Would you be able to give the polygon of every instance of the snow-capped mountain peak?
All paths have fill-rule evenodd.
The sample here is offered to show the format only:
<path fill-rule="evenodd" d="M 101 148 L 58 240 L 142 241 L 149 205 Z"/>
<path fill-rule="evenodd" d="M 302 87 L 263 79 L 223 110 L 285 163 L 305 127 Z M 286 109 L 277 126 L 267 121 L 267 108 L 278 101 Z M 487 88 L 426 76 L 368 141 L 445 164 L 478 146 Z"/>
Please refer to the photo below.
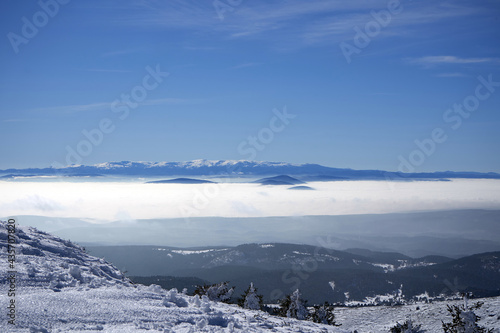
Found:
<path fill-rule="evenodd" d="M 214 160 L 198 159 L 184 162 L 160 162 L 130 161 L 108 162 L 91 165 L 71 165 L 63 167 L 16 169 L 0 170 L 0 175 L 4 174 L 3 178 L 18 175 L 55 175 L 74 176 L 113 175 L 149 177 L 190 175 L 195 176 L 252 176 L 279 175 L 302 176 L 302 180 L 319 181 L 346 180 L 413 180 L 417 179 L 442 180 L 449 178 L 469 178 L 500 179 L 500 174 L 495 173 L 461 172 L 446 171 L 442 172 L 414 173 L 405 173 L 380 170 L 357 170 L 345 168 L 338 168 L 328 167 L 317 164 L 295 164 L 283 162 L 275 162 L 240 160 Z"/>

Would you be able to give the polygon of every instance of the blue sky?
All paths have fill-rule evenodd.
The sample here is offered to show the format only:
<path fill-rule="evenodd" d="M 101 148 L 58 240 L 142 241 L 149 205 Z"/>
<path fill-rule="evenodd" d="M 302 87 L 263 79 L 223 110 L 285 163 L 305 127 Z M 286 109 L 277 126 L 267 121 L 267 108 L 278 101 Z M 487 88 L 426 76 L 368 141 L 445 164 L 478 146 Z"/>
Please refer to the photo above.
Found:
<path fill-rule="evenodd" d="M 1 54 L 0 73 L 0 128 L 3 138 L 0 148 L 0 168 L 45 167 L 76 161 L 82 164 L 127 160 L 144 161 L 181 161 L 197 159 L 250 159 L 299 163 L 317 163 L 329 166 L 368 169 L 431 171 L 443 170 L 500 172 L 500 83 L 500 27 L 500 3 L 496 1 L 363 1 L 299 1 L 217 1 L 199 1 L 57 0 L 28 1 L 6 0 L 0 3 Z M 453 104 L 465 104 L 471 111 L 453 112 Z M 273 119 L 285 111 L 294 118 Z M 140 96 L 138 100 L 124 101 L 123 95 Z M 157 79 L 151 76 L 153 71 L 164 72 Z"/>

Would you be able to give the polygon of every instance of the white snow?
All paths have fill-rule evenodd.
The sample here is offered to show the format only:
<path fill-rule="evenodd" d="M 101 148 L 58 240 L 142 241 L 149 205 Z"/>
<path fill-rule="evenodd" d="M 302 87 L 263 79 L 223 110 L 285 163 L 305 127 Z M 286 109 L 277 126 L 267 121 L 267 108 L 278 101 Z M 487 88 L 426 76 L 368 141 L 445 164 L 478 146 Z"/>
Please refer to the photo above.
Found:
<path fill-rule="evenodd" d="M 205 167 L 230 166 L 250 164 L 254 167 L 263 166 L 271 167 L 282 166 L 293 166 L 297 167 L 304 166 L 304 164 L 293 164 L 282 162 L 264 162 L 254 161 L 250 162 L 245 160 L 215 160 L 197 159 L 197 160 L 178 162 L 157 162 L 133 161 L 110 162 L 94 164 L 93 167 L 106 170 L 117 168 L 122 168 L 126 167 L 130 168 L 134 167 L 141 168 L 156 168 L 165 167 L 193 169 L 196 169 Z M 79 167 L 82 165 L 71 165 L 67 167 Z"/>
<path fill-rule="evenodd" d="M 0 332 L 118 332 L 122 333 L 151 331 L 168 332 L 258 332 L 266 331 L 283 332 L 345 332 L 339 329 L 306 321 L 271 316 L 265 312 L 244 309 L 234 305 L 210 301 L 206 296 L 202 298 L 185 295 L 174 290 L 167 291 L 158 286 L 133 285 L 119 270 L 104 260 L 86 254 L 82 248 L 69 242 L 29 227 L 16 227 L 16 294 L 14 298 L 8 296 L 9 283 L 6 277 L 9 266 L 7 252 L 7 231 L 5 222 L 0 222 L 0 304 L 5 309 L 10 299 L 15 299 L 17 312 L 14 326 L 8 323 L 5 310 L 0 325 Z"/>
<path fill-rule="evenodd" d="M 283 332 L 344 332 L 346 331 L 310 322 L 271 316 L 262 311 L 246 310 L 239 307 L 210 301 L 206 298 L 186 296 L 173 291 L 152 292 L 143 286 L 126 288 L 110 287 L 85 290 L 69 288 L 57 293 L 51 292 L 41 288 L 26 289 L 18 299 L 21 312 L 16 327 L 27 330 L 32 327 L 45 329 L 51 332 L 115 332 L 120 333 L 153 331 L 160 332 L 258 332 L 266 331 Z M 7 329 L 6 322 L 1 322 L 0 327 L 1 332 Z"/>
<path fill-rule="evenodd" d="M 304 255 L 307 256 L 311 256 L 311 254 L 309 253 L 305 253 L 297 251 L 293 251 L 294 254 Z"/>
<path fill-rule="evenodd" d="M 15 265 L 16 275 L 16 327 L 7 322 L 6 307 L 11 298 L 8 294 L 9 284 L 6 277 L 9 270 L 7 252 L 7 232 L 4 221 L 0 225 L 0 303 L 3 310 L 0 322 L 0 332 L 109 332 L 113 333 L 146 332 L 348 332 L 387 332 L 397 321 L 402 322 L 411 316 L 415 324 L 419 324 L 430 332 L 440 332 L 441 320 L 449 320 L 446 305 L 452 303 L 458 304 L 462 301 L 439 302 L 390 307 L 335 308 L 336 321 L 342 327 L 336 327 L 288 318 L 275 317 L 261 311 L 244 309 L 237 306 L 211 301 L 206 297 L 188 296 L 175 290 L 165 290 L 155 285 L 150 286 L 134 285 L 117 269 L 105 260 L 93 257 L 85 253 L 82 248 L 72 243 L 28 227 L 18 227 L 16 231 L 17 249 Z M 500 333 L 500 297 L 481 300 L 486 303 L 476 313 L 482 317 L 480 324 Z M 401 295 L 386 295 L 387 299 Z"/>
<path fill-rule="evenodd" d="M 374 266 L 383 268 L 385 273 L 390 272 L 388 271 L 393 271 L 395 270 L 394 265 L 390 264 L 384 264 L 374 263 L 370 263 Z"/>
<path fill-rule="evenodd" d="M 464 303 L 461 299 L 456 301 L 437 302 L 426 304 L 425 303 L 419 304 L 400 306 L 383 306 L 351 308 L 336 308 L 335 313 L 336 321 L 342 324 L 341 328 L 345 329 L 349 328 L 352 332 L 355 328 L 359 333 L 378 332 L 389 332 L 389 329 L 396 324 L 396 322 L 402 323 L 411 318 L 414 325 L 421 324 L 423 329 L 430 333 L 443 332 L 440 321 L 451 322 L 451 317 L 447 310 L 447 305 L 460 305 Z M 479 325 L 494 329 L 495 333 L 500 332 L 500 297 L 472 300 L 469 302 L 483 301 L 485 303 L 481 309 L 475 311 L 481 318 Z"/>
<path fill-rule="evenodd" d="M 213 252 L 228 250 L 226 249 L 208 249 L 206 250 L 171 250 L 171 252 L 183 255 L 198 254 Z"/>
<path fill-rule="evenodd" d="M 406 269 L 416 267 L 422 267 L 436 265 L 436 263 L 432 263 L 422 262 L 414 263 L 412 264 L 407 261 L 409 260 L 398 260 L 399 264 L 398 266 L 397 266 L 390 264 L 370 263 L 369 261 L 368 263 L 374 266 L 383 268 L 385 273 L 392 272 L 392 271 Z"/>

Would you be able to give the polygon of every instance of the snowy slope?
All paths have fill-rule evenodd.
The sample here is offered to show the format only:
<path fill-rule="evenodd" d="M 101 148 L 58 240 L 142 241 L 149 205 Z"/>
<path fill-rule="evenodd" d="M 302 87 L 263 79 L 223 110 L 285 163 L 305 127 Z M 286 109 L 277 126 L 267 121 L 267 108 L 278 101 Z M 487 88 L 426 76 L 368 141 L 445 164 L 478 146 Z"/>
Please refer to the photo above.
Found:
<path fill-rule="evenodd" d="M 447 309 L 447 305 L 463 305 L 462 299 L 457 301 L 437 302 L 429 304 L 420 304 L 390 307 L 390 306 L 365 307 L 357 308 L 337 308 L 335 314 L 337 322 L 341 323 L 343 328 L 349 328 L 351 331 L 355 329 L 358 333 L 379 332 L 386 332 L 398 322 L 403 323 L 410 318 L 414 324 L 421 324 L 426 333 L 443 332 L 441 321 L 445 322 L 451 322 L 451 317 Z M 500 297 L 469 300 L 469 304 L 480 301 L 485 303 L 480 309 L 474 312 L 481 317 L 479 325 L 492 329 L 496 333 L 500 332 Z"/>
<path fill-rule="evenodd" d="M 113 285 L 129 285 L 130 281 L 116 268 L 104 260 L 88 255 L 80 246 L 30 227 L 17 227 L 14 233 L 17 241 L 14 245 L 16 253 L 15 269 L 19 287 L 42 287 L 57 291 L 65 287 L 85 286 L 91 288 Z M 4 272 L 9 270 L 7 252 L 7 230 L 3 222 L 0 228 L 0 253 L 1 257 L 0 266 L 0 271 Z M 3 274 L 0 282 L 4 284 L 6 279 Z"/>
<path fill-rule="evenodd" d="M 430 332 L 438 332 L 441 320 L 447 320 L 446 303 L 422 304 L 417 312 L 416 305 L 395 307 L 336 308 L 337 322 L 342 323 L 341 328 L 317 324 L 311 322 L 271 316 L 264 312 L 247 310 L 235 306 L 184 295 L 173 290 L 167 291 L 155 286 L 133 285 L 112 265 L 103 260 L 88 255 L 79 246 L 29 227 L 19 227 L 15 230 L 17 251 L 14 265 L 16 273 L 16 326 L 8 324 L 5 313 L 0 321 L 0 332 L 190 332 L 354 332 L 385 332 L 397 321 L 403 321 L 411 316 L 415 322 L 422 324 Z M 0 222 L 0 305 L 5 310 L 12 297 L 8 297 L 8 289 L 12 287 L 8 278 L 9 265 L 7 253 L 8 232 L 5 222 Z M 485 305 L 477 313 L 483 317 L 481 324 L 500 332 L 500 322 L 499 318 L 500 298 L 484 299 Z"/>
<path fill-rule="evenodd" d="M 15 300 L 17 312 L 14 326 L 8 323 L 5 314 L 0 322 L 0 332 L 136 332 L 152 330 L 164 332 L 258 332 L 270 330 L 277 332 L 344 332 L 329 326 L 283 318 L 273 317 L 264 312 L 245 310 L 235 306 L 179 294 L 175 290 L 167 291 L 157 286 L 132 285 L 115 267 L 103 260 L 87 255 L 82 248 L 71 243 L 29 227 L 18 227 L 15 232 L 17 244 L 15 267 L 16 275 L 15 298 L 8 296 L 10 270 L 7 253 L 8 232 L 5 221 L 0 223 L 0 264 L 1 280 L 0 303 L 5 310 L 11 299 Z"/>
<path fill-rule="evenodd" d="M 24 329 L 34 328 L 46 330 L 50 332 L 115 332 L 119 333 L 155 331 L 164 332 L 259 332 L 263 331 L 286 332 L 344 332 L 344 330 L 336 329 L 323 325 L 272 316 L 260 311 L 244 310 L 236 306 L 217 303 L 203 299 L 177 294 L 175 290 L 167 291 L 139 285 L 135 287 L 125 287 L 111 286 L 92 289 L 78 288 L 68 288 L 56 293 L 40 288 L 27 289 L 19 298 L 19 305 L 22 310 L 17 326 Z M 7 328 L 5 322 L 0 325 L 2 333 Z"/>

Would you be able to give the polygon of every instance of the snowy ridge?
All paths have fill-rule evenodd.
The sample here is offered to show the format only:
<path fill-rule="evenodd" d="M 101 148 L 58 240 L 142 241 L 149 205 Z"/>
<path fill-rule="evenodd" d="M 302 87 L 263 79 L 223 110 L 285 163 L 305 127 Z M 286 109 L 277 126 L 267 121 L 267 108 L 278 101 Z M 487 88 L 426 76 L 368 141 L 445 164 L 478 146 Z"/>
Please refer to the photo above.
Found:
<path fill-rule="evenodd" d="M 14 177 L 18 175 L 34 175 L 39 176 L 48 175 L 71 176 L 92 176 L 113 175 L 151 177 L 158 176 L 205 175 L 229 177 L 227 176 L 288 175 L 303 176 L 301 180 L 306 181 L 328 181 L 351 180 L 414 180 L 418 179 L 435 180 L 447 180 L 449 178 L 488 179 L 500 179 L 500 174 L 496 173 L 465 172 L 443 171 L 445 172 L 413 173 L 389 172 L 382 170 L 357 170 L 346 168 L 338 168 L 328 167 L 317 164 L 295 164 L 283 162 L 250 161 L 246 160 L 210 160 L 200 159 L 191 161 L 179 162 L 148 162 L 140 161 L 136 162 L 130 161 L 108 162 L 91 165 L 81 165 L 55 166 L 48 168 L 36 168 L 0 170 L 0 174 L 10 177 Z"/>
<path fill-rule="evenodd" d="M 134 162 L 130 161 L 110 162 L 101 163 L 90 166 L 100 169 L 109 170 L 123 168 L 140 168 L 144 169 L 161 168 L 183 168 L 188 169 L 211 168 L 217 168 L 224 167 L 228 168 L 237 166 L 263 167 L 292 166 L 300 167 L 307 164 L 293 164 L 282 162 L 258 162 L 242 160 L 213 160 L 199 159 L 197 160 L 178 162 L 154 162 L 138 161 Z M 66 167 L 60 167 L 55 169 L 63 169 L 69 167 L 86 167 L 83 165 L 71 165 Z"/>
<path fill-rule="evenodd" d="M 7 273 L 10 269 L 8 259 L 8 249 L 9 231 L 6 223 L 2 221 L 0 225 L 0 304 L 6 304 L 13 298 L 18 310 L 15 320 L 15 325 L 11 324 L 4 318 L 0 321 L 0 332 L 118 332 L 122 333 L 154 331 L 165 332 L 259 332 L 265 331 L 284 332 L 346 332 L 329 326 L 287 318 L 275 317 L 261 311 L 246 310 L 233 305 L 210 301 L 207 297 L 188 296 L 174 289 L 167 291 L 156 285 L 146 286 L 133 284 L 115 267 L 104 260 L 88 255 L 83 248 L 70 242 L 32 228 L 15 226 L 15 238 L 16 258 L 14 263 L 16 274 L 15 298 L 8 297 L 8 288 L 12 288 Z"/>
<path fill-rule="evenodd" d="M 114 266 L 102 259 L 88 255 L 83 248 L 70 242 L 40 231 L 30 227 L 22 227 L 16 226 L 15 234 L 17 239 L 16 250 L 16 275 L 20 285 L 25 286 L 33 286 L 50 289 L 57 291 L 65 287 L 85 287 L 96 288 L 102 286 L 114 285 L 131 286 L 131 282 Z M 8 231 L 3 221 L 0 225 L 0 271 L 8 271 L 7 250 L 7 239 Z M 2 275 L 0 283 L 6 283 L 7 276 Z"/>

